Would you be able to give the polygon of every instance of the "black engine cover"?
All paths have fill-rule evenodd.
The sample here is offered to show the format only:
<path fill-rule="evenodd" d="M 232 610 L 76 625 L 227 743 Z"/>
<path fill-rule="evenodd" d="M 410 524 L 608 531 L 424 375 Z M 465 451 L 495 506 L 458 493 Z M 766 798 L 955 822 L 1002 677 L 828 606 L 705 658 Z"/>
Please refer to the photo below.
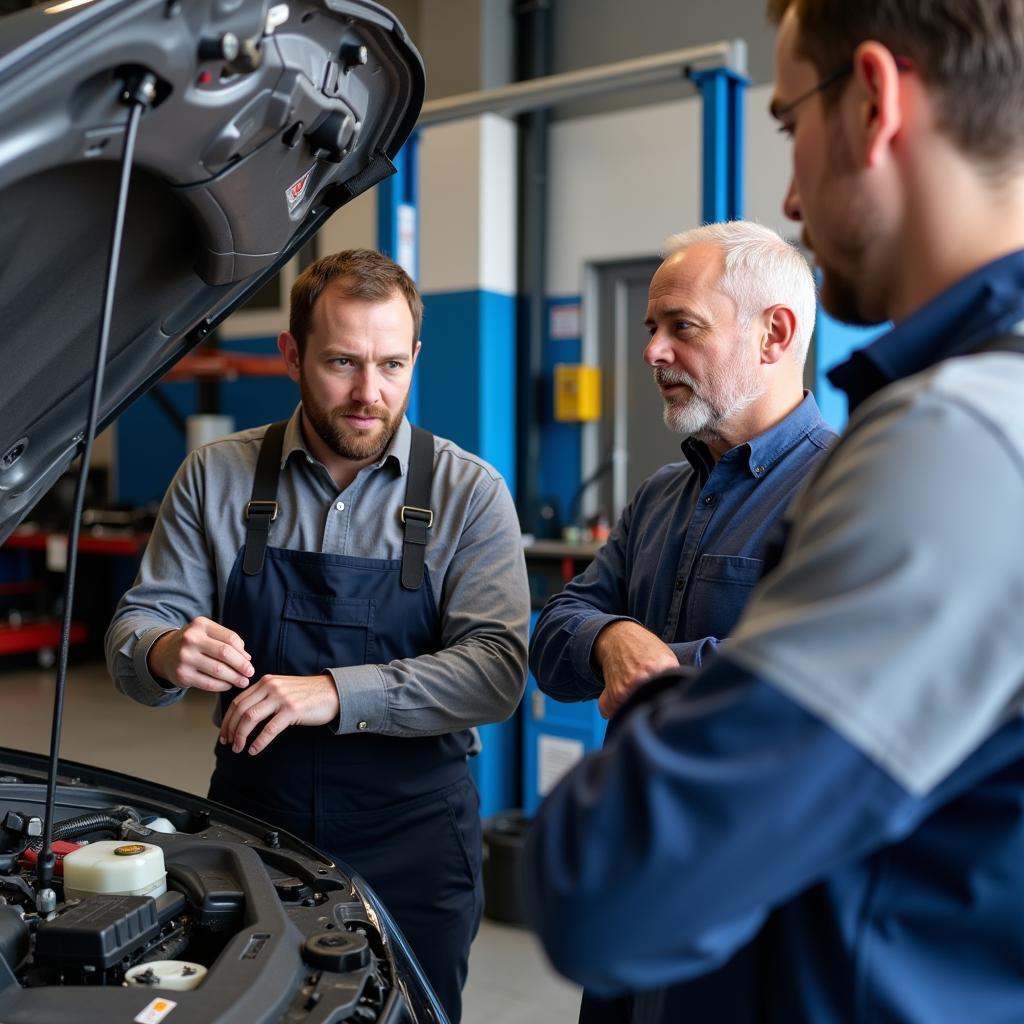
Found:
<path fill-rule="evenodd" d="M 84 900 L 55 919 L 41 925 L 36 936 L 35 961 L 40 968 L 76 968 L 91 967 L 99 971 L 108 969 L 143 948 L 158 935 L 160 928 L 155 900 L 147 896 L 115 895 L 99 895 Z"/>

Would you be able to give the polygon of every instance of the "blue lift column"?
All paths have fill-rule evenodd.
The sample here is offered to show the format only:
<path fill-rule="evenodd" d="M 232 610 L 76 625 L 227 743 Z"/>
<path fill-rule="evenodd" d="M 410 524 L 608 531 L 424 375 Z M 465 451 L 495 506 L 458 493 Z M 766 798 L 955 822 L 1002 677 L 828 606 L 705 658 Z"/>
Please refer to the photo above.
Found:
<path fill-rule="evenodd" d="M 745 92 L 750 80 L 725 67 L 690 72 L 691 79 L 700 91 L 703 100 L 702 219 L 704 223 L 718 222 L 742 218 L 744 203 L 744 112 Z"/>
<path fill-rule="evenodd" d="M 414 131 L 393 160 L 397 172 L 377 185 L 377 231 L 378 249 L 405 269 L 415 282 L 419 277 L 419 228 L 418 221 L 419 179 L 418 155 L 419 133 Z M 414 374 L 407 413 L 410 422 L 417 422 L 419 415 L 419 391 L 417 379 Z"/>

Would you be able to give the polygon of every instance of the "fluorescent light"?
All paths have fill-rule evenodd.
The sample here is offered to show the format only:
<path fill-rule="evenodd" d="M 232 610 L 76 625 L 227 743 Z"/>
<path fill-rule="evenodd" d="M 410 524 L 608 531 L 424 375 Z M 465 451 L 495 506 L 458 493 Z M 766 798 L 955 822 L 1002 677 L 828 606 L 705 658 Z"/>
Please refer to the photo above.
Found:
<path fill-rule="evenodd" d="M 48 14 L 59 14 L 95 2 L 95 0 L 64 0 L 64 2 L 45 8 L 43 13 Z"/>

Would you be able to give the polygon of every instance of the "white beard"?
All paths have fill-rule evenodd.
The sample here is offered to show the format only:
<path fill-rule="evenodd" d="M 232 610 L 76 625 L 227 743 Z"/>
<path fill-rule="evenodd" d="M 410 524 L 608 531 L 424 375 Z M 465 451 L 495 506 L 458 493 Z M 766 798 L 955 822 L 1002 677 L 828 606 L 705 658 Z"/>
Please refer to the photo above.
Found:
<path fill-rule="evenodd" d="M 664 402 L 663 419 L 668 429 L 685 436 L 691 436 L 705 441 L 722 435 L 722 428 L 765 393 L 766 385 L 758 379 L 756 372 L 737 358 L 724 372 L 720 370 L 708 375 L 703 386 L 685 372 L 656 368 L 654 372 L 655 381 L 660 385 L 671 384 L 683 384 L 690 389 L 690 396 L 665 397 Z"/>

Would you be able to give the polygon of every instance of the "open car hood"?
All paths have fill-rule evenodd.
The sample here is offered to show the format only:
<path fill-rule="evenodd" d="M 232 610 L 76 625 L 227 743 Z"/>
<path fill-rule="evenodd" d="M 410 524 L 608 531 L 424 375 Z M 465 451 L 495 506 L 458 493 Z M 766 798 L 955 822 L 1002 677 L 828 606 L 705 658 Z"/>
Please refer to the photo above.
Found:
<path fill-rule="evenodd" d="M 5 539 L 79 452 L 85 428 L 128 108 L 121 100 L 126 81 L 146 71 L 157 77 L 156 104 L 140 118 L 99 424 L 105 426 L 282 267 L 333 211 L 392 172 L 391 160 L 411 131 L 423 100 L 422 61 L 394 16 L 368 0 L 131 0 L 56 0 L 7 13 L 24 0 L 0 0 L 0 350 L 5 377 L 0 405 L 0 541 Z"/>

